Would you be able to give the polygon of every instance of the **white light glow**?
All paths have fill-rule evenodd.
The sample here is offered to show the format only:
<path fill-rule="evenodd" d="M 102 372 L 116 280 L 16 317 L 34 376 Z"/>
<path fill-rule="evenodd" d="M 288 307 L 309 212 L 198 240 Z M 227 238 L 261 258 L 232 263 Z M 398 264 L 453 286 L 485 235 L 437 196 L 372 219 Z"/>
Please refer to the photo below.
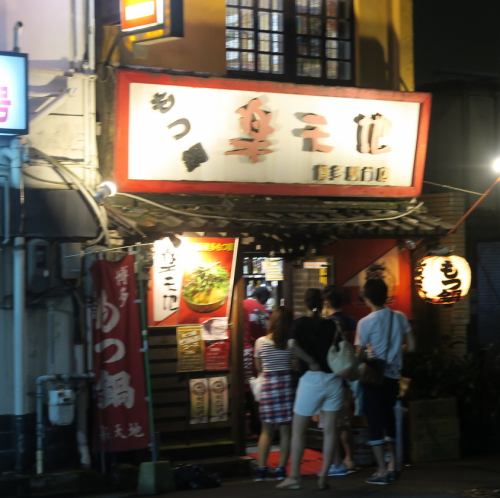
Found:
<path fill-rule="evenodd" d="M 110 192 L 105 195 L 110 197 L 116 195 L 117 191 L 117 187 L 115 183 L 111 181 L 104 181 L 98 186 L 98 190 L 102 189 L 106 189 Z"/>
<path fill-rule="evenodd" d="M 500 157 L 496 157 L 492 162 L 492 169 L 496 174 L 500 174 Z"/>

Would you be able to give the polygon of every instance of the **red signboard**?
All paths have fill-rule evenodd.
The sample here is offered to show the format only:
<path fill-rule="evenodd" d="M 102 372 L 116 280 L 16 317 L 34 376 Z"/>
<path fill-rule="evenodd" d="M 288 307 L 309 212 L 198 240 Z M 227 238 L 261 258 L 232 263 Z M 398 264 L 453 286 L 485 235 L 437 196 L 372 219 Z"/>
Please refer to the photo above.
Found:
<path fill-rule="evenodd" d="M 164 192 L 363 197 L 415 197 L 421 192 L 427 143 L 431 100 L 430 94 L 241 80 L 225 78 L 203 78 L 158 74 L 123 70 L 118 72 L 117 92 L 116 179 L 121 191 Z"/>
<path fill-rule="evenodd" d="M 136 300 L 136 291 L 133 256 L 129 255 L 118 262 L 98 261 L 91 267 L 98 298 L 98 306 L 94 330 L 94 365 L 96 377 L 97 400 L 96 415 L 96 436 L 99 440 L 99 447 L 106 451 L 126 451 L 148 447 L 149 442 L 149 433 L 143 361 L 141 350 L 141 331 L 138 306 Z"/>
<path fill-rule="evenodd" d="M 222 340 L 218 341 L 207 341 L 205 345 L 205 370 L 210 371 L 225 371 L 229 369 L 229 340 Z"/>

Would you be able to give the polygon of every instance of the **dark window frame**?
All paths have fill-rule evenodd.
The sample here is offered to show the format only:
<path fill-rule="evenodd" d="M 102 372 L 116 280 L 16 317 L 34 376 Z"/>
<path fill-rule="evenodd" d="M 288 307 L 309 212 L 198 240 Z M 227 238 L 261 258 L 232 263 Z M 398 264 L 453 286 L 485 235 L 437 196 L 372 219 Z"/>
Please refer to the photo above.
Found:
<path fill-rule="evenodd" d="M 272 11 L 272 9 L 260 9 L 258 0 L 253 0 L 253 6 L 241 5 L 246 0 L 228 0 L 225 8 L 246 9 L 253 9 L 253 28 L 243 28 L 239 26 L 226 26 L 226 35 L 229 30 L 240 31 L 252 31 L 254 41 L 252 49 L 233 48 L 234 52 L 239 53 L 248 52 L 253 54 L 254 70 L 231 69 L 226 65 L 227 75 L 232 77 L 323 85 L 352 86 L 355 80 L 355 62 L 354 58 L 355 50 L 355 27 L 353 11 L 353 0 L 347 0 L 349 11 L 346 16 L 331 18 L 335 20 L 345 21 L 348 29 L 348 36 L 327 37 L 326 32 L 327 18 L 327 0 L 320 0 L 321 10 L 319 16 L 321 20 L 321 35 L 314 38 L 320 38 L 319 49 L 319 55 L 311 58 L 320 61 L 321 71 L 321 77 L 298 75 L 298 47 L 299 36 L 297 26 L 297 15 L 304 15 L 296 10 L 296 0 L 282 0 L 283 6 L 283 45 L 284 69 L 283 73 L 263 72 L 259 71 L 257 66 L 259 58 L 259 42 L 258 34 L 266 31 L 259 30 L 258 19 L 258 11 Z M 350 77 L 345 79 L 327 77 L 327 60 L 350 63 Z M 326 55 L 326 42 L 327 38 L 339 42 L 349 42 L 346 46 L 350 48 L 349 58 L 341 57 L 337 53 L 337 57 L 328 59 Z M 315 37 L 307 33 L 303 38 L 310 39 Z M 308 6 L 316 0 L 306 0 Z M 226 45 L 226 55 L 232 50 Z M 307 13 L 308 20 L 315 16 Z M 269 0 L 272 8 L 273 0 Z"/>

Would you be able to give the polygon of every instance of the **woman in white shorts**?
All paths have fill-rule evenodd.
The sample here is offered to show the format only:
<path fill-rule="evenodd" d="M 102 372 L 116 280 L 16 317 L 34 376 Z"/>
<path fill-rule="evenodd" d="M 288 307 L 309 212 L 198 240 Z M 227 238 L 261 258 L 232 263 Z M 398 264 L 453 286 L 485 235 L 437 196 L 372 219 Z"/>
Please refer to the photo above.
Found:
<path fill-rule="evenodd" d="M 328 487 L 326 480 L 329 467 L 331 463 L 336 439 L 336 417 L 343 403 L 342 380 L 333 374 L 327 364 L 327 352 L 335 336 L 335 322 L 320 317 L 323 301 L 320 289 L 311 289 L 306 290 L 305 303 L 309 311 L 308 315 L 295 320 L 292 327 L 292 337 L 290 347 L 303 364 L 306 370 L 299 381 L 293 411 L 291 451 L 291 468 L 290 475 L 281 483 L 277 487 L 281 489 L 300 489 L 300 465 L 305 443 L 305 433 L 311 417 L 319 412 L 323 414 L 324 425 L 323 434 L 323 458 L 321 470 L 318 479 L 318 488 L 322 490 Z"/>

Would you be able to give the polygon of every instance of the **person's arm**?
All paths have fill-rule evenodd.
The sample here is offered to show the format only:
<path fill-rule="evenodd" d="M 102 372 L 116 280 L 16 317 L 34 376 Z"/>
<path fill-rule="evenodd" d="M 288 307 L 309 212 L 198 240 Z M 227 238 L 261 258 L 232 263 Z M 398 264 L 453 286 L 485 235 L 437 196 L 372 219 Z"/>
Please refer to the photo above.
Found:
<path fill-rule="evenodd" d="M 320 370 L 320 366 L 312 356 L 307 353 L 300 347 L 295 339 L 289 339 L 288 344 L 288 348 L 295 356 L 303 361 L 308 364 L 310 370 L 315 371 Z"/>
<path fill-rule="evenodd" d="M 358 322 L 357 326 L 356 327 L 355 337 L 354 341 L 355 351 L 357 357 L 359 360 L 362 356 L 365 348 L 362 342 L 361 333 L 361 322 Z"/>
<path fill-rule="evenodd" d="M 257 374 L 260 374 L 262 371 L 262 361 L 260 357 L 260 354 L 262 341 L 261 339 L 257 339 L 254 346 L 254 364 Z"/>
<path fill-rule="evenodd" d="M 259 357 L 255 357 L 254 362 L 257 373 L 260 374 L 262 371 L 262 361 Z"/>
<path fill-rule="evenodd" d="M 408 322 L 406 323 L 407 327 L 403 336 L 402 345 L 402 351 L 405 352 L 413 352 L 415 349 L 415 343 L 413 334 L 410 326 Z"/>

